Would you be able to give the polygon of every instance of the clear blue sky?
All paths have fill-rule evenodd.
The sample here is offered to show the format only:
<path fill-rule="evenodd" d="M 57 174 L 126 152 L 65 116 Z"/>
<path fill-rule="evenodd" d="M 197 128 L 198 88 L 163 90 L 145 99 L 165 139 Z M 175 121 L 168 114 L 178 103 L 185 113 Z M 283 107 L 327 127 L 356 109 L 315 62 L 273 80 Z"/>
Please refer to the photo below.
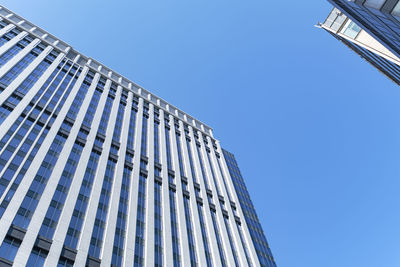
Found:
<path fill-rule="evenodd" d="M 235 153 L 262 224 L 279 267 L 400 267 L 400 88 L 370 66 L 350 50 L 323 31 L 312 26 L 328 14 L 330 7 L 327 1 L 207 0 L 200 1 L 186 0 L 117 0 L 113 1 L 85 0 L 34 0 L 2 0 L 2 4 L 69 43 L 77 50 L 96 59 L 213 127 L 215 135 L 226 149 Z"/>

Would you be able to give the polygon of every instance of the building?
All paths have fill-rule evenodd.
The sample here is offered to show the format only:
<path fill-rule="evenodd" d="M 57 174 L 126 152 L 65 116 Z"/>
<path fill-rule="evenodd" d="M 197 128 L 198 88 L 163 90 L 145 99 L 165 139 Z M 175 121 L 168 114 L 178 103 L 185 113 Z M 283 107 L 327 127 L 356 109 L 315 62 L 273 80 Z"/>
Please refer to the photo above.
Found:
<path fill-rule="evenodd" d="M 215 139 L 211 128 L 98 62 L 81 54 L 62 41 L 0 5 L 0 266 L 247 266 L 276 266 L 233 154 L 221 149 L 219 141 Z"/>
<path fill-rule="evenodd" d="M 319 27 L 324 29 L 333 36 L 354 51 L 384 74 L 393 81 L 399 85 L 400 85 L 400 58 L 395 54 L 382 42 L 378 40 L 366 31 L 364 27 L 360 27 L 361 24 L 356 23 L 341 11 L 335 7 L 332 10 L 324 22 L 317 25 Z"/>
<path fill-rule="evenodd" d="M 329 0 L 333 5 L 384 46 L 399 58 L 400 58 L 400 4 L 399 0 Z"/>

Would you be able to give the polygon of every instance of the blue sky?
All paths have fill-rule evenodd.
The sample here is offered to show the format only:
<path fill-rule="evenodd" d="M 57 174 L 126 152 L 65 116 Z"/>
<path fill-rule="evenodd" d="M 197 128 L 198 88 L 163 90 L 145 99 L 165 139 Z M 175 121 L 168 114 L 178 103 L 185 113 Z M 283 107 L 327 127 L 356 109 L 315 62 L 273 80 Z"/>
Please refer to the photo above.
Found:
<path fill-rule="evenodd" d="M 56 1 L 42 0 L 28 1 L 2 0 L 2 4 L 70 44 L 76 49 L 117 71 L 214 128 L 214 133 L 224 148 L 235 153 L 265 232 L 279 267 L 400 267 L 400 193 L 400 88 L 328 34 L 312 26 L 325 18 L 331 8 L 327 1 L 280 1 L 252 0 L 248 1 L 226 0 L 209 1 L 175 0 Z"/>

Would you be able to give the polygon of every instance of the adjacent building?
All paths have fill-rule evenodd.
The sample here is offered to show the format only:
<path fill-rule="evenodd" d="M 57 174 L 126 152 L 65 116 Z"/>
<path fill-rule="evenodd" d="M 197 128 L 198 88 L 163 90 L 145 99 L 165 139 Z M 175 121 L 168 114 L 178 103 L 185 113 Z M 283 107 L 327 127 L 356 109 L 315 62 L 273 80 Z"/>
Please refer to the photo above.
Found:
<path fill-rule="evenodd" d="M 388 77 L 396 83 L 400 85 L 400 4 L 399 0 L 329 0 L 334 6 L 324 23 L 320 23 L 318 26 L 326 30 L 370 63 Z"/>
<path fill-rule="evenodd" d="M 275 263 L 233 154 L 223 150 L 210 127 L 98 62 L 83 55 L 62 41 L 0 5 L 0 266 L 239 266 L 255 266 L 276 267 Z"/>
<path fill-rule="evenodd" d="M 400 57 L 400 5 L 399 0 L 329 0 L 331 3 L 348 17 L 371 35 L 377 40 L 394 53 L 398 57 Z"/>

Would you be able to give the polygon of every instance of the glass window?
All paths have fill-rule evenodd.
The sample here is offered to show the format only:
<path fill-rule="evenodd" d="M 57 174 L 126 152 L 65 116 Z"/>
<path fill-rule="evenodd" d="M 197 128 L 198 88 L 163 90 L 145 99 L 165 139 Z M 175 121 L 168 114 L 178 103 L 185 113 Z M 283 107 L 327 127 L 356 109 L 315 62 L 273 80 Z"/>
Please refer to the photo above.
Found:
<path fill-rule="evenodd" d="M 391 13 L 392 15 L 400 17 L 400 2 L 398 2 L 395 6 Z"/>
<path fill-rule="evenodd" d="M 28 260 L 27 266 L 31 266 L 40 267 L 44 265 L 45 260 L 47 256 L 47 252 L 41 249 L 35 248 L 32 251 Z"/>
<path fill-rule="evenodd" d="M 351 21 L 345 29 L 343 33 L 347 36 L 353 39 L 354 39 L 361 30 L 361 29 L 358 25 Z"/>
<path fill-rule="evenodd" d="M 3 243 L 0 248 L 0 257 L 4 258 L 10 261 L 13 261 L 20 245 L 21 243 L 20 241 L 7 236 L 4 240 Z"/>
<path fill-rule="evenodd" d="M 364 4 L 365 6 L 377 9 L 380 9 L 382 7 L 386 0 L 366 0 Z"/>

